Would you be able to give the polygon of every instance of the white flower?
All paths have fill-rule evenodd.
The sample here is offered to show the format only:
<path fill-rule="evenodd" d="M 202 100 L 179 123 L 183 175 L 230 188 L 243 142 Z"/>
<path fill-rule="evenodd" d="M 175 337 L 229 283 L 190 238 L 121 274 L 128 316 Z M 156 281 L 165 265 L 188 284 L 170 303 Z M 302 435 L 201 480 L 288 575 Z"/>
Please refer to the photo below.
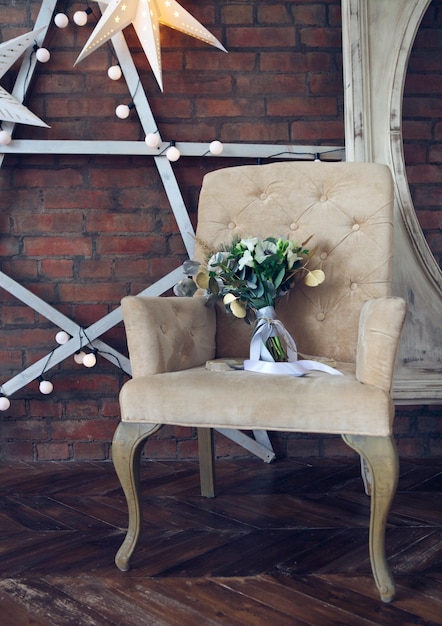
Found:
<path fill-rule="evenodd" d="M 277 248 L 275 243 L 267 240 L 262 241 L 258 241 L 255 250 L 255 259 L 257 263 L 262 264 L 268 255 L 276 253 Z"/>
<path fill-rule="evenodd" d="M 254 265 L 254 259 L 250 251 L 249 249 L 245 250 L 242 256 L 239 260 L 238 262 L 238 266 L 239 270 L 241 270 L 246 266 L 253 267 Z"/>
<path fill-rule="evenodd" d="M 293 266 L 298 259 L 302 259 L 292 250 L 287 248 L 286 258 L 287 256 L 287 263 L 288 269 L 292 269 Z"/>
<path fill-rule="evenodd" d="M 252 253 L 255 248 L 255 247 L 259 240 L 257 237 L 252 237 L 245 239 L 241 239 L 240 244 L 244 246 Z"/>

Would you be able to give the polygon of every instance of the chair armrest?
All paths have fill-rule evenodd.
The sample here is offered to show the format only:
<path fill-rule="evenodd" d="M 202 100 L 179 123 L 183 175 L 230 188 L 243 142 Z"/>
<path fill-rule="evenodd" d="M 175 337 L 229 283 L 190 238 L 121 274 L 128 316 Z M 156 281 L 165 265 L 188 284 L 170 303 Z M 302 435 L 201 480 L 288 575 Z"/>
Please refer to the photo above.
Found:
<path fill-rule="evenodd" d="M 378 387 L 390 392 L 392 385 L 393 374 L 399 340 L 406 313 L 406 303 L 402 298 L 394 297 L 386 297 L 367 301 L 361 310 L 356 361 L 356 377 L 360 382 Z"/>
<path fill-rule="evenodd" d="M 205 306 L 204 298 L 126 296 L 121 302 L 133 378 L 142 376 L 186 369 L 201 365 L 215 356 L 215 343 L 216 321 L 214 310 Z"/>

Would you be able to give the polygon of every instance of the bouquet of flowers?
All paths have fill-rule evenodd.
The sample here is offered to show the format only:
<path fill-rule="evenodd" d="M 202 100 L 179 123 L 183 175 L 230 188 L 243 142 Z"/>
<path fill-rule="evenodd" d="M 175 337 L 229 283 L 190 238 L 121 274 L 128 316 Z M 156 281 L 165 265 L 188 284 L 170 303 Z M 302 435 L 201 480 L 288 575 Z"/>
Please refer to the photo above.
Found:
<path fill-rule="evenodd" d="M 294 284 L 296 274 L 304 274 L 304 284 L 311 287 L 321 284 L 325 278 L 324 272 L 319 269 L 308 271 L 307 264 L 311 253 L 305 247 L 309 240 L 300 245 L 288 239 L 269 237 L 262 239 L 252 237 L 233 241 L 230 246 L 223 246 L 220 250 L 209 254 L 207 265 L 201 265 L 196 269 L 195 284 L 205 290 L 208 295 L 208 302 L 222 297 L 227 311 L 237 317 L 249 322 L 263 317 L 267 320 L 275 320 L 274 308 L 278 299 L 288 292 Z M 266 346 L 273 361 L 286 361 L 288 356 L 279 335 L 275 333 L 266 340 Z"/>

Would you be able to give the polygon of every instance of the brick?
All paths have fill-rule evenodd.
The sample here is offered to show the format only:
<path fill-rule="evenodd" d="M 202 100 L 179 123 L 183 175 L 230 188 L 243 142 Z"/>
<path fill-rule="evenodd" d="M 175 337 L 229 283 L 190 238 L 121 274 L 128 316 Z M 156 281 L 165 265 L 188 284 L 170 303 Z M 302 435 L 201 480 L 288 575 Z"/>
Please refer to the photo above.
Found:
<path fill-rule="evenodd" d="M 73 444 L 73 452 L 75 460 L 86 461 L 99 461 L 108 459 L 108 447 L 104 443 L 96 442 L 78 442 Z"/>
<path fill-rule="evenodd" d="M 245 123 L 228 124 L 224 124 L 222 132 L 219 138 L 222 141 L 227 141 L 227 138 L 234 130 L 237 141 L 241 141 L 244 142 L 256 140 L 256 125 L 252 122 L 243 122 Z M 265 142 L 281 142 L 286 143 L 289 138 L 289 134 L 287 124 L 282 122 L 277 122 L 275 123 L 270 123 L 260 130 L 260 141 Z"/>
<path fill-rule="evenodd" d="M 166 252 L 165 241 L 156 237 L 147 235 L 142 237 L 134 236 L 129 238 L 123 237 L 116 238 L 112 237 L 101 237 L 97 243 L 97 251 L 99 255 L 109 255 L 146 254 L 150 253 L 161 254 Z"/>
<path fill-rule="evenodd" d="M 407 142 L 413 140 L 423 140 L 425 141 L 432 138 L 432 123 L 428 121 L 404 120 L 402 126 L 404 141 Z"/>
<path fill-rule="evenodd" d="M 408 180 L 410 184 L 415 183 L 422 185 L 426 183 L 431 183 L 429 184 L 437 183 L 442 184 L 442 168 L 439 166 L 426 163 L 427 164 L 423 164 L 412 166 L 408 166 L 407 170 L 407 174 Z"/>
<path fill-rule="evenodd" d="M 110 190 L 86 189 L 76 189 L 74 193 L 66 194 L 66 189 L 62 189 L 58 188 L 50 188 L 45 191 L 45 207 L 47 210 L 56 209 L 62 207 L 66 210 L 71 209 L 93 210 L 108 209 L 114 205 L 113 192 Z"/>
<path fill-rule="evenodd" d="M 336 116 L 337 112 L 337 103 L 335 98 L 327 97 L 302 97 L 299 96 L 291 98 L 283 97 L 268 101 L 267 112 L 269 116 L 289 116 L 293 117 L 302 116 Z"/>
<path fill-rule="evenodd" d="M 34 448 L 32 442 L 25 442 L 22 441 L 18 442 L 2 442 L 1 451 L 2 449 L 2 460 L 7 461 L 11 460 L 15 461 L 19 460 L 24 461 L 34 461 Z"/>
<path fill-rule="evenodd" d="M 254 20 L 253 7 L 249 4 L 232 4 L 230 5 L 222 6 L 221 9 L 222 23 L 232 25 L 241 25 L 245 26 L 252 25 Z"/>
<path fill-rule="evenodd" d="M 14 217 L 14 228 L 23 235 L 44 232 L 50 232 L 51 234 L 60 233 L 66 234 L 69 233 L 79 233 L 82 229 L 82 215 L 77 212 L 66 212 L 60 213 L 53 212 L 42 214 L 25 214 Z"/>
<path fill-rule="evenodd" d="M 293 18 L 289 9 L 284 3 L 277 4 L 273 2 L 269 5 L 265 4 L 258 5 L 257 10 L 257 16 L 258 24 L 264 25 L 267 24 L 280 25 L 293 23 Z"/>
<path fill-rule="evenodd" d="M 12 277 L 16 276 L 23 280 L 36 279 L 38 275 L 38 262 L 33 259 L 20 258 L 14 257 L 14 259 L 9 261 L 7 260 L 3 261 L 2 266 L 2 271 L 6 274 Z"/>
<path fill-rule="evenodd" d="M 50 280 L 57 279 L 63 279 L 68 280 L 73 278 L 73 273 L 74 265 L 72 260 L 68 259 L 42 259 L 41 264 L 41 269 L 40 274 L 41 278 Z"/>
<path fill-rule="evenodd" d="M 292 47 L 296 44 L 295 37 L 295 32 L 293 26 L 287 27 L 255 27 L 232 27 L 227 31 L 226 46 L 227 49 L 242 48 L 275 48 L 288 46 Z"/>
<path fill-rule="evenodd" d="M 294 16 L 297 26 L 303 25 L 314 26 L 324 26 L 326 21 L 326 9 L 325 5 L 312 3 L 314 4 L 294 6 Z"/>
<path fill-rule="evenodd" d="M 296 73 L 303 73 L 311 71 L 320 71 L 325 72 L 330 70 L 333 62 L 332 56 L 327 52 L 309 52 L 303 53 L 291 51 L 284 52 L 272 51 L 264 51 L 260 56 L 260 70 L 274 72 L 278 71 Z"/>
<path fill-rule="evenodd" d="M 300 121 L 294 122 L 290 125 L 290 138 L 294 143 L 308 142 L 310 146 L 312 142 L 320 144 L 324 142 L 337 141 L 342 148 L 345 144 L 345 138 L 344 125 L 343 120 L 329 121 L 307 122 Z"/>
<path fill-rule="evenodd" d="M 342 77 L 337 75 L 332 75 L 323 73 L 325 74 L 314 74 L 310 75 L 309 80 L 310 93 L 314 95 L 327 95 L 332 94 L 341 95 L 343 87 Z"/>
<path fill-rule="evenodd" d="M 430 161 L 428 162 L 441 164 L 442 162 L 442 145 L 434 145 L 430 147 L 429 151 L 429 155 L 428 159 Z"/>
<path fill-rule="evenodd" d="M 237 83 L 239 93 L 256 94 L 271 94 L 273 98 L 281 94 L 302 94 L 306 93 L 306 76 L 303 74 L 271 74 L 265 73 L 257 76 L 252 74 L 248 76 L 244 75 L 238 78 Z M 249 104 L 250 110 L 250 116 L 258 115 L 254 112 L 253 101 Z"/>
<path fill-rule="evenodd" d="M 3 325 L 10 325 L 33 324 L 35 320 L 35 313 L 33 309 L 23 304 L 23 305 L 12 306 L 8 306 L 2 307 L 0 314 L 1 320 Z"/>
<path fill-rule="evenodd" d="M 167 440 L 156 439 L 151 437 L 147 441 L 144 447 L 143 454 L 143 458 L 154 459 L 174 459 L 177 457 L 176 440 L 173 439 Z"/>
<path fill-rule="evenodd" d="M 221 100 L 218 98 L 200 98 L 195 104 L 195 111 L 197 116 L 202 117 L 209 117 L 215 115 L 222 116 L 226 118 L 231 117 L 263 116 L 265 109 L 265 104 L 263 99 L 231 98 Z M 239 88 L 241 93 L 246 92 L 251 93 L 246 84 L 253 83 L 253 78 L 239 80 Z M 258 93 L 260 88 L 256 85 L 252 92 Z"/>
<path fill-rule="evenodd" d="M 342 43 L 341 34 L 339 30 L 335 28 L 326 27 L 322 28 L 310 27 L 300 28 L 300 36 L 301 44 L 313 48 L 332 48 L 341 49 Z"/>
<path fill-rule="evenodd" d="M 48 236 L 41 236 L 37 237 L 27 236 L 24 240 L 24 254 L 31 256 L 40 256 L 44 257 L 53 256 L 58 256 L 62 257 L 70 255 L 73 256 L 91 256 L 92 252 L 92 240 L 88 237 L 70 237 Z"/>
<path fill-rule="evenodd" d="M 121 235 L 125 233 L 141 233 L 154 232 L 157 219 L 155 215 L 144 212 L 136 213 L 131 213 L 127 212 L 121 213 L 113 213 L 98 211 L 94 211 L 86 217 L 86 228 L 87 232 L 96 232 L 117 233 Z"/>
<path fill-rule="evenodd" d="M 64 443 L 38 443 L 36 446 L 37 460 L 43 461 L 54 460 L 68 460 L 70 457 L 70 453 L 69 449 L 68 444 Z"/>
<path fill-rule="evenodd" d="M 16 370 L 22 367 L 23 363 L 22 353 L 21 350 L 17 350 L 5 349 L 3 346 L 0 350 L 0 361 L 2 365 L 2 379 L 5 374 L 5 370 L 11 371 L 11 369 Z"/>
<path fill-rule="evenodd" d="M 326 437 L 322 441 L 321 452 L 321 456 L 328 458 L 335 457 L 357 457 L 357 453 L 344 442 L 341 437 L 334 437 L 330 438 Z"/>
<path fill-rule="evenodd" d="M 65 419 L 58 421 L 51 422 L 51 434 L 53 440 L 68 441 L 111 441 L 116 427 L 116 420 L 89 419 L 85 420 L 79 419 Z"/>
<path fill-rule="evenodd" d="M 31 441 L 34 439 L 47 440 L 47 424 L 41 420 L 24 420 L 16 421 L 6 420 L 2 425 L 2 440 L 21 440 L 25 441 L 27 440 Z"/>
<path fill-rule="evenodd" d="M 62 168 L 55 172 L 51 169 L 37 169 L 16 170 L 14 173 L 14 184 L 17 188 L 24 187 L 28 188 L 37 187 L 51 187 L 56 186 L 58 187 L 69 188 L 81 185 L 82 181 L 81 174 L 76 170 L 69 168 Z"/>

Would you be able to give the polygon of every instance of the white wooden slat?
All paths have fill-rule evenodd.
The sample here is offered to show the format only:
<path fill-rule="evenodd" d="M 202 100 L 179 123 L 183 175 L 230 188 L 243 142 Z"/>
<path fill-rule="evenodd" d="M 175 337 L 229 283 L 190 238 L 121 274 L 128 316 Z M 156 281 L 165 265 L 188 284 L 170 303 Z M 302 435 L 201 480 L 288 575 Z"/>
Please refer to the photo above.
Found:
<path fill-rule="evenodd" d="M 219 155 L 212 155 L 209 151 L 210 143 L 184 142 L 177 141 L 176 146 L 183 157 L 232 158 L 312 160 L 316 154 L 331 160 L 345 160 L 345 148 L 341 146 L 334 146 L 330 145 L 322 146 L 286 144 L 237 144 L 229 143 L 223 144 L 223 152 Z M 15 140 L 9 145 L 0 147 L 1 152 L 5 154 L 36 154 L 49 153 L 53 154 L 106 155 L 150 156 L 158 157 L 167 150 L 171 142 L 163 142 L 156 148 L 149 148 L 144 141 L 99 141 L 67 140 L 25 140 Z M 168 162 L 167 158 L 164 153 L 161 158 Z"/>

